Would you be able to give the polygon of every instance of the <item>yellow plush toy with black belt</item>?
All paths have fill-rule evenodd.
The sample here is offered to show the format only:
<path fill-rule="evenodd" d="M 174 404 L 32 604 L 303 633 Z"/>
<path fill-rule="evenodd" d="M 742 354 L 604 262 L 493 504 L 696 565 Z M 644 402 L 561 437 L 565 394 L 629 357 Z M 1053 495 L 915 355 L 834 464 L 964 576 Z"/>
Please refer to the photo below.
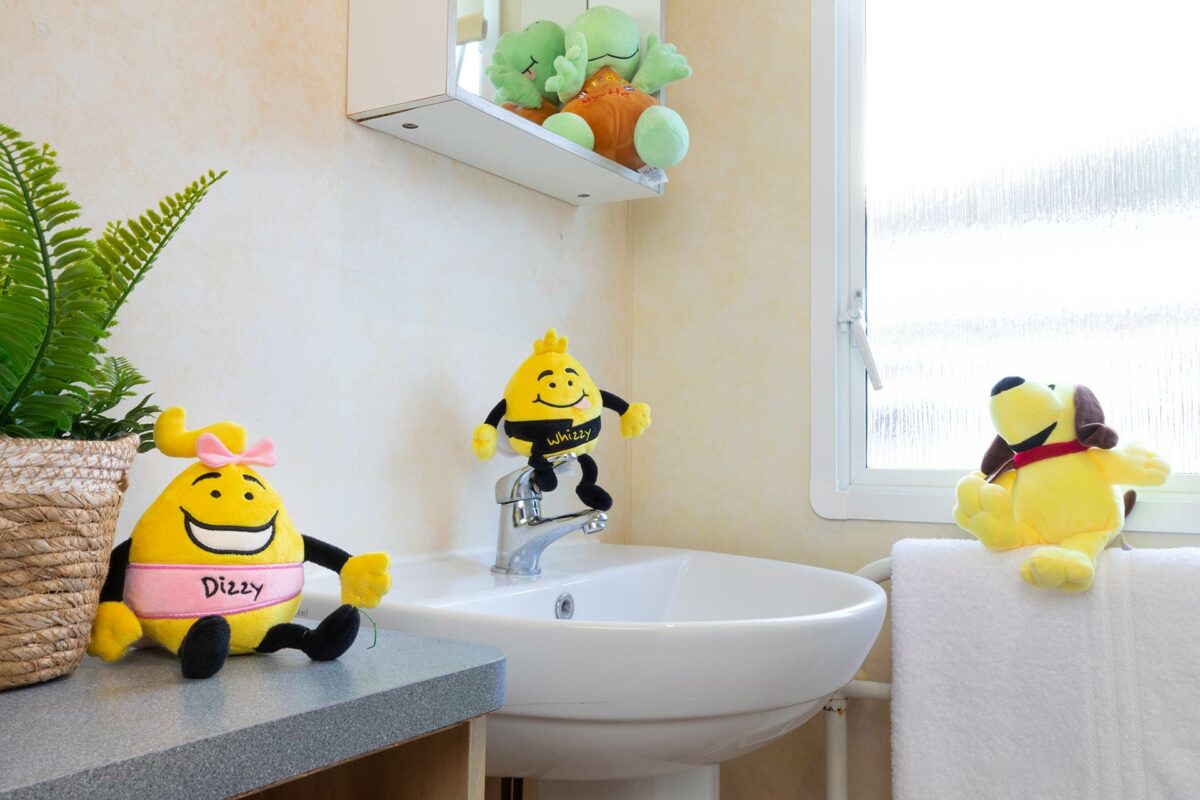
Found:
<path fill-rule="evenodd" d="M 1125 486 L 1154 486 L 1164 484 L 1171 470 L 1159 455 L 1135 444 L 1117 448 L 1118 434 L 1105 424 L 1105 416 L 1095 395 L 1085 386 L 1041 384 L 1016 377 L 1005 377 L 991 390 L 990 411 L 998 435 L 984 456 L 980 470 L 959 480 L 954 518 L 958 525 L 976 536 L 989 550 L 998 551 L 1042 544 L 1021 567 L 1021 577 L 1036 586 L 1078 593 L 1092 586 L 1098 554 L 1121 532 L 1137 495 Z"/>
<path fill-rule="evenodd" d="M 505 432 L 514 450 L 527 458 L 534 471 L 533 481 L 541 491 L 553 491 L 557 486 L 557 478 L 549 457 L 576 453 L 583 473 L 575 492 L 588 507 L 606 512 L 613 505 L 610 495 L 597 484 L 598 468 L 590 454 L 600 434 L 602 408 L 609 408 L 619 413 L 621 435 L 626 438 L 640 437 L 651 424 L 650 407 L 644 403 L 628 403 L 616 395 L 599 389 L 580 363 L 567 352 L 568 340 L 551 328 L 544 338 L 534 342 L 533 353 L 518 368 L 509 381 L 502 399 L 475 430 L 472 445 L 479 459 L 489 459 L 495 454 L 497 429 L 503 417 Z"/>
<path fill-rule="evenodd" d="M 230 654 L 269 653 L 285 648 L 298 649 L 317 661 L 334 660 L 350 648 L 359 631 L 359 607 L 374 608 L 391 586 L 386 552 L 353 556 L 334 546 L 297 532 L 277 492 L 255 468 L 275 465 L 274 444 L 267 438 L 247 447 L 245 429 L 227 421 L 196 430 L 186 430 L 184 409 L 171 408 L 161 414 L 155 426 L 155 444 L 166 456 L 199 458 L 174 479 L 144 513 L 127 541 L 114 548 L 87 652 L 108 661 L 116 661 L 143 636 L 179 655 L 184 678 L 207 678 L 219 671 Z M 299 605 L 306 560 L 340 573 L 343 604 L 312 629 L 291 622 Z"/>

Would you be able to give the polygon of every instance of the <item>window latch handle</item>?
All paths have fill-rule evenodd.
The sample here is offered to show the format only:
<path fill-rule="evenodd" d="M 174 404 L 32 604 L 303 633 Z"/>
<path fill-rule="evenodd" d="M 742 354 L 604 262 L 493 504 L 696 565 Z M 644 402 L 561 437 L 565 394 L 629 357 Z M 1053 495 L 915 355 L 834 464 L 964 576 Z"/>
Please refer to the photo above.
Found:
<path fill-rule="evenodd" d="M 870 382 L 873 389 L 877 391 L 883 388 L 879 372 L 867 338 L 865 326 L 863 322 L 864 313 L 863 296 L 862 290 L 856 290 L 846 303 L 844 308 L 837 318 L 843 330 L 848 330 L 851 335 L 854 344 L 859 351 Z"/>

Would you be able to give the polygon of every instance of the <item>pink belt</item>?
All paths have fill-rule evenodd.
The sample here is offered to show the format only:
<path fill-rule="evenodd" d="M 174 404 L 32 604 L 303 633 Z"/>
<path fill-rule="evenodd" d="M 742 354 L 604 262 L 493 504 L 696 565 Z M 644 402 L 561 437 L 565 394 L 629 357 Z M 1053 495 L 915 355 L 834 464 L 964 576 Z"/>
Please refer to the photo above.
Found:
<path fill-rule="evenodd" d="M 212 615 L 228 615 L 277 605 L 297 597 L 303 588 L 303 568 L 301 563 L 246 565 L 205 565 L 138 563 L 127 565 L 125 581 L 124 600 L 139 618 L 191 618 Z"/>

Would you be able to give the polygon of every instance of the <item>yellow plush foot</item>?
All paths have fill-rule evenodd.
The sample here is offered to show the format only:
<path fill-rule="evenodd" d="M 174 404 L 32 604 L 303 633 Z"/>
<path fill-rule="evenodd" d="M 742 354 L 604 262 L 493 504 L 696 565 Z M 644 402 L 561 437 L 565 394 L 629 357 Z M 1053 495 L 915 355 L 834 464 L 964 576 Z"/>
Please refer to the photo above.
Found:
<path fill-rule="evenodd" d="M 1037 550 L 1021 567 L 1021 575 L 1024 580 L 1034 586 L 1071 592 L 1079 592 L 1087 590 L 1092 584 L 1095 572 L 1094 565 L 1087 555 L 1083 553 L 1059 547 L 1044 547 Z"/>
<path fill-rule="evenodd" d="M 956 493 L 956 505 L 954 509 L 954 519 L 959 526 L 975 535 L 986 548 L 995 551 L 1010 550 L 1023 544 L 1022 527 L 1013 517 L 1011 493 L 999 484 L 989 484 L 980 472 L 966 476 L 958 482 Z"/>
<path fill-rule="evenodd" d="M 131 645 L 142 636 L 142 626 L 129 607 L 122 602 L 114 601 L 106 601 L 99 605 L 87 649 L 88 654 L 110 662 L 120 659 Z"/>

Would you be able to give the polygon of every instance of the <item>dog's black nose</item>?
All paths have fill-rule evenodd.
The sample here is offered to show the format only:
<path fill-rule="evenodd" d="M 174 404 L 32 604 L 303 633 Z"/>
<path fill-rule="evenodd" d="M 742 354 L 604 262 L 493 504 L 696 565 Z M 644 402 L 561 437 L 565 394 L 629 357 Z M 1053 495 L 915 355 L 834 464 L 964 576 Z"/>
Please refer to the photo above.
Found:
<path fill-rule="evenodd" d="M 995 384 L 991 391 L 991 396 L 997 395 L 1007 390 L 1023 384 L 1026 380 L 1020 377 L 1010 376 L 1004 378 Z"/>

